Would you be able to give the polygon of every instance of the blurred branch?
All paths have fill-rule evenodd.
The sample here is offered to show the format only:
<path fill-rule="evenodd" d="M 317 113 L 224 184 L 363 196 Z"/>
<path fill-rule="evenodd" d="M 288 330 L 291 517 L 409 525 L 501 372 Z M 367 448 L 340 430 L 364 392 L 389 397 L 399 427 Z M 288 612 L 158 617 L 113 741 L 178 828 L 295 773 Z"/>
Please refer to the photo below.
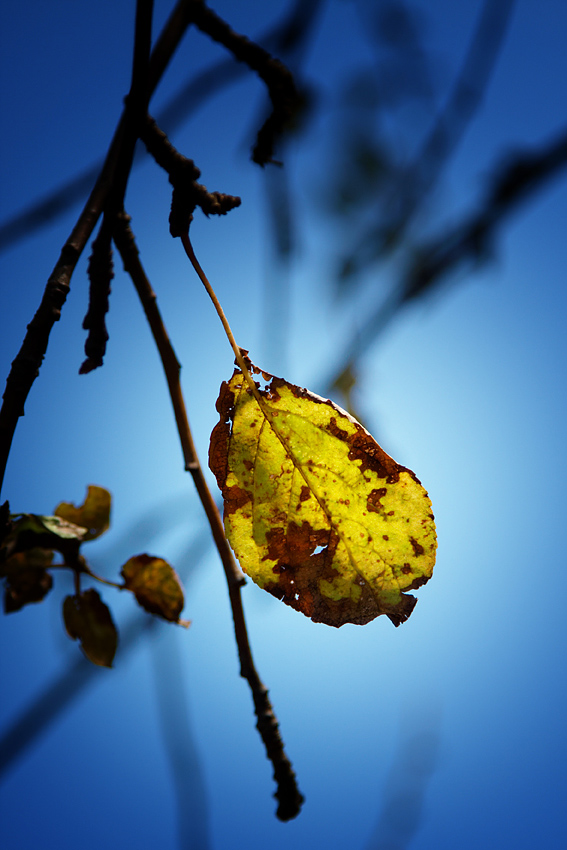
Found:
<path fill-rule="evenodd" d="M 386 781 L 382 804 L 382 809 L 371 838 L 366 846 L 366 850 L 404 850 L 409 847 L 421 824 L 428 785 L 437 766 L 440 744 L 440 719 L 439 713 L 421 705 L 417 721 L 415 711 L 411 716 L 411 722 L 405 727 L 400 737 L 392 766 Z"/>
<path fill-rule="evenodd" d="M 387 191 L 380 203 L 381 220 L 369 228 L 341 262 L 342 275 L 350 278 L 376 260 L 394 249 L 404 237 L 415 216 L 420 210 L 465 134 L 467 128 L 481 105 L 508 30 L 516 0 L 485 0 L 462 66 L 457 76 L 444 108 L 440 111 L 418 152 L 410 163 L 396 171 Z"/>
<path fill-rule="evenodd" d="M 190 705 L 185 693 L 184 682 L 186 670 L 186 659 L 181 660 L 178 640 L 174 630 L 170 630 L 161 639 L 151 641 L 150 648 L 154 672 L 155 692 L 164 748 L 170 767 L 175 794 L 178 826 L 179 850 L 212 850 L 209 822 L 209 803 L 206 780 L 202 766 L 196 738 L 191 727 Z"/>
<path fill-rule="evenodd" d="M 411 176 L 421 172 L 421 194 L 426 193 L 438 178 L 442 168 L 456 149 L 472 119 L 482 103 L 508 30 L 516 0 L 485 0 L 462 67 L 457 77 L 444 109 L 440 112 L 431 130 L 414 161 L 408 170 Z"/>
<path fill-rule="evenodd" d="M 454 274 L 463 263 L 480 263 L 490 254 L 497 230 L 514 211 L 538 191 L 542 190 L 547 182 L 559 174 L 567 164 L 567 131 L 539 150 L 517 154 L 496 173 L 482 208 L 450 231 L 418 248 L 415 259 L 401 287 L 401 304 L 414 299 L 440 283 L 448 274 Z"/>
<path fill-rule="evenodd" d="M 432 292 L 451 275 L 467 264 L 477 265 L 489 256 L 498 230 L 512 213 L 561 172 L 567 165 L 567 130 L 540 149 L 518 153 L 496 171 L 486 194 L 485 200 L 478 211 L 466 217 L 460 224 L 416 248 L 411 264 L 397 287 L 373 309 L 369 309 L 365 322 L 346 344 L 339 369 L 324 385 L 329 389 L 338 387 L 354 369 L 355 362 L 384 329 L 390 321 L 407 303 Z"/>

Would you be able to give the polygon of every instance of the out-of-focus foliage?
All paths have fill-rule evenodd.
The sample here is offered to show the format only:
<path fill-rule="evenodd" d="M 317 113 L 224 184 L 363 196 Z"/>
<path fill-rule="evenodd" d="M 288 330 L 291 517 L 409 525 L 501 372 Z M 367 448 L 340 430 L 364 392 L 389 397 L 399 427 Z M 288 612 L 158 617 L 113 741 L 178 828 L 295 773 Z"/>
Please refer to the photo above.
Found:
<path fill-rule="evenodd" d="M 129 559 L 122 569 L 123 585 L 95 576 L 80 550 L 81 545 L 99 537 L 107 531 L 110 525 L 111 493 L 104 488 L 89 484 L 85 501 L 78 507 L 62 501 L 51 516 L 30 514 L 6 515 L 5 534 L 0 551 L 0 578 L 4 579 L 4 609 L 7 614 L 17 611 L 28 604 L 42 601 L 53 586 L 52 570 L 66 568 L 72 570 L 75 576 L 76 593 L 63 601 L 63 619 L 67 632 L 72 639 L 78 640 L 86 657 L 96 665 L 110 667 L 118 645 L 118 634 L 109 609 L 94 589 L 80 591 L 81 582 L 85 576 L 133 593 L 139 604 L 149 612 L 185 626 L 190 624 L 179 619 L 184 603 L 184 594 L 177 574 L 165 560 L 144 554 Z"/>
<path fill-rule="evenodd" d="M 81 593 L 66 597 L 63 604 L 63 616 L 65 627 L 70 638 L 78 640 L 85 655 L 93 663 L 100 666 L 111 667 L 118 644 L 118 634 L 109 609 L 95 589 L 89 589 Z"/>

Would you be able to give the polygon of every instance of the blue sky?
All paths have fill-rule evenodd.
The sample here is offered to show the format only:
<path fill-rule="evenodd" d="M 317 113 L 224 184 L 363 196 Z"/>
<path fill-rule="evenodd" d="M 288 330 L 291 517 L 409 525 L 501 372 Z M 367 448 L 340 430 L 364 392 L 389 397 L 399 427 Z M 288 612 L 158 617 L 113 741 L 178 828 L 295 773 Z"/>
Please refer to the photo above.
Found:
<path fill-rule="evenodd" d="M 366 424 L 389 454 L 414 470 L 431 495 L 439 537 L 438 565 L 410 620 L 397 630 L 384 616 L 363 627 L 316 625 L 247 583 L 244 599 L 256 663 L 273 700 L 306 803 L 297 821 L 276 821 L 271 771 L 256 733 L 248 686 L 239 677 L 228 600 L 218 556 L 208 542 L 201 509 L 183 465 L 159 362 L 132 287 L 116 261 L 105 368 L 78 377 L 85 338 L 81 326 L 88 300 L 86 250 L 17 431 L 3 489 L 14 511 L 49 513 L 61 500 L 81 501 L 89 482 L 110 488 L 114 501 L 112 529 L 91 547 L 93 568 L 111 578 L 134 552 L 149 551 L 169 559 L 185 575 L 187 631 L 160 624 L 127 635 L 136 605 L 108 587 L 102 591 L 125 637 L 113 670 L 97 670 L 67 708 L 1 778 L 0 834 L 5 850 L 136 845 L 140 848 L 371 848 L 559 850 L 565 846 L 566 632 L 560 593 L 565 573 L 566 240 L 567 182 L 565 172 L 513 215 L 497 237 L 490 263 L 455 278 L 435 297 L 404 310 L 361 357 L 354 401 Z M 220 220 L 195 216 L 193 245 L 225 308 L 238 341 L 262 367 L 318 392 L 367 312 L 398 278 L 404 255 L 366 273 L 358 289 L 337 301 L 332 278 L 335 250 L 350 227 L 325 215 L 322 198 L 333 176 L 343 80 L 374 67 L 366 5 L 328 0 L 301 68 L 316 97 L 317 112 L 285 153 L 298 249 L 291 265 L 288 296 L 273 327 L 265 331 L 266 282 L 282 281 L 269 244 L 265 174 L 248 160 L 247 149 L 263 106 L 260 83 L 246 76 L 216 95 L 171 135 L 175 144 L 198 164 L 206 187 L 242 196 L 242 207 Z M 0 14 L 2 109 L 8 129 L 1 141 L 2 222 L 98 159 L 109 143 L 129 82 L 134 2 L 5 4 Z M 564 129 L 566 6 L 557 0 L 539 4 L 518 0 L 484 100 L 443 175 L 417 234 L 436 233 L 477 206 L 494 168 L 511 149 L 544 145 Z M 205 461 L 219 386 L 232 373 L 232 354 L 206 295 L 168 231 L 169 186 L 163 174 L 146 159 L 134 172 L 126 200 L 143 258 L 183 369 L 183 384 L 197 448 Z M 59 606 L 71 587 L 67 576 L 56 576 L 56 590 L 43 602 L 1 619 L 1 725 L 4 730 L 53 682 L 81 659 L 78 648 L 64 635 Z M 421 21 L 435 96 L 388 114 L 388 131 L 402 157 L 415 154 L 436 108 L 447 98 L 482 5 L 478 0 L 421 2 L 407 3 Z M 59 252 L 79 212 L 77 207 L 0 255 L 0 371 L 6 376 Z M 221 49 L 193 30 L 186 37 L 151 106 L 156 112 L 189 76 L 223 56 Z M 238 30 L 254 36 L 278 22 L 287 4 L 225 1 L 211 5 Z M 178 806 L 171 749 L 185 768 Z M 156 2 L 154 33 L 159 31 L 172 5 Z"/>

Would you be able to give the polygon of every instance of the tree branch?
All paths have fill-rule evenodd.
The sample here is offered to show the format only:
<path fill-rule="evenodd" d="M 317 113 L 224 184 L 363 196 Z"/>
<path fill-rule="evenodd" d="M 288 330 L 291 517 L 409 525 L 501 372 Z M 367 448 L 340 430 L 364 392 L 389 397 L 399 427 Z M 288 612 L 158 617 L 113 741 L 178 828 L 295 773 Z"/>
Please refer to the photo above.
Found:
<path fill-rule="evenodd" d="M 265 686 L 258 675 L 252 656 L 241 597 L 241 588 L 245 581 L 226 539 L 221 518 L 207 483 L 196 452 L 188 420 L 180 383 L 180 366 L 170 341 L 158 308 L 156 298 L 142 266 L 127 215 L 123 213 L 118 219 L 114 239 L 123 260 L 125 269 L 132 279 L 141 302 L 158 350 L 167 381 L 187 471 L 191 473 L 198 494 L 205 511 L 226 577 L 240 663 L 240 675 L 247 680 L 252 693 L 258 729 L 273 767 L 277 789 L 275 795 L 278 801 L 277 817 L 282 820 L 288 820 L 298 815 L 303 802 L 290 761 L 286 756 L 277 721 Z"/>
<path fill-rule="evenodd" d="M 97 163 L 64 183 L 0 225 L 0 252 L 7 249 L 61 215 L 86 195 L 100 171 L 103 163 Z M 224 86 L 237 82 L 246 71 L 246 67 L 235 63 L 234 58 L 229 57 L 211 65 L 184 84 L 156 115 L 157 124 L 169 133 L 178 126 L 211 95 Z M 255 40 L 273 52 L 284 55 L 300 46 L 325 0 L 297 0 L 292 9 L 282 22 L 261 35 Z M 135 162 L 139 159 L 136 151 Z"/>
<path fill-rule="evenodd" d="M 351 277 L 398 246 L 433 189 L 465 134 L 467 128 L 481 105 L 506 35 L 516 0 L 485 0 L 463 62 L 445 104 L 436 117 L 432 127 L 412 161 L 401 167 L 381 205 L 384 215 L 358 239 L 355 246 L 341 262 L 342 274 Z"/>
<path fill-rule="evenodd" d="M 70 235 L 64 245 L 58 260 L 48 280 L 41 303 L 28 327 L 23 343 L 13 363 L 7 381 L 0 413 L 0 489 L 2 484 L 9 452 L 19 417 L 23 415 L 25 402 L 42 364 L 53 325 L 59 320 L 62 308 L 70 289 L 70 280 L 84 248 L 102 212 L 115 180 L 129 119 L 126 106 L 109 148 L 101 171 L 86 203 Z M 148 98 L 155 89 L 185 30 L 191 21 L 190 13 L 196 0 L 179 0 L 152 54 L 148 71 Z"/>
<path fill-rule="evenodd" d="M 212 38 L 227 48 L 235 57 L 256 72 L 267 86 L 272 106 L 272 112 L 259 131 L 252 157 L 253 161 L 261 165 L 274 162 L 273 155 L 277 140 L 284 130 L 287 124 L 291 123 L 301 106 L 301 100 L 296 90 L 293 76 L 281 61 L 271 56 L 264 48 L 235 32 L 203 2 L 198 3 L 194 20 L 196 26 Z"/>

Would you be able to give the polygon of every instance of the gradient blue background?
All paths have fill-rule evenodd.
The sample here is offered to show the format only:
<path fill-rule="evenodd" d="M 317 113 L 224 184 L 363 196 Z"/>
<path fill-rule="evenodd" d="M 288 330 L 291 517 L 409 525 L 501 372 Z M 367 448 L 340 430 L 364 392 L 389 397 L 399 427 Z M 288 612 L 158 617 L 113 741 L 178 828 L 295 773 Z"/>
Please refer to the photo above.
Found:
<path fill-rule="evenodd" d="M 168 558 L 186 576 L 188 631 L 162 625 L 139 630 L 131 648 L 119 649 L 114 670 L 101 670 L 5 775 L 0 790 L 0 840 L 5 850 L 119 848 L 363 848 L 560 850 L 566 846 L 565 509 L 567 182 L 563 174 L 516 214 L 497 241 L 493 260 L 432 300 L 404 311 L 363 359 L 356 399 L 365 421 L 387 451 L 415 471 L 431 494 L 440 538 L 437 567 L 410 620 L 397 630 L 383 617 L 364 627 L 315 625 L 249 584 L 243 593 L 257 667 L 268 685 L 306 803 L 298 819 L 285 825 L 275 820 L 271 771 L 254 727 L 250 694 L 238 671 L 228 600 L 218 556 L 208 543 L 201 509 L 183 465 L 161 369 L 133 289 L 117 262 L 109 320 L 110 341 L 104 368 L 80 378 L 87 293 L 85 252 L 15 438 L 3 492 L 14 511 L 50 512 L 60 500 L 82 501 L 88 482 L 109 487 L 114 499 L 112 530 L 89 548 L 93 567 L 112 578 L 129 555 L 145 550 Z M 328 178 L 338 80 L 372 61 L 355 3 L 329 1 L 302 68 L 320 95 L 320 111 L 287 154 L 300 250 L 292 269 L 289 325 L 266 334 L 264 286 L 274 272 L 266 230 L 265 175 L 248 161 L 246 151 L 263 103 L 260 83 L 250 75 L 214 96 L 172 138 L 199 165 L 205 186 L 242 196 L 242 207 L 221 220 L 196 217 L 191 237 L 242 346 L 265 368 L 317 392 L 374 296 L 395 268 L 369 276 L 364 293 L 351 301 L 333 303 L 329 251 L 339 234 L 321 211 L 320 197 Z M 2 221 L 99 158 L 111 137 L 129 81 L 134 1 L 58 2 L 5 3 L 0 14 L 3 134 L 1 143 Z M 499 156 L 513 147 L 543 144 L 565 125 L 567 7 L 562 0 L 519 0 L 482 108 L 452 160 L 430 215 L 432 228 L 473 209 Z M 180 361 L 189 414 L 201 458 L 206 459 L 219 385 L 232 372 L 232 354 L 206 295 L 167 230 L 169 185 L 157 168 L 145 160 L 133 176 L 126 200 L 140 248 Z M 4 729 L 81 654 L 63 632 L 59 606 L 71 583 L 61 574 L 48 600 L 1 619 L 0 723 Z M 6 376 L 77 209 L 2 255 L 0 373 Z M 481 6 L 479 0 L 416 2 L 434 60 L 439 102 L 447 96 Z M 222 49 L 191 30 L 156 95 L 155 111 L 189 74 L 223 56 Z M 218 0 L 213 7 L 238 30 L 254 36 L 279 19 L 287 4 Z M 137 613 L 132 599 L 102 588 L 122 630 Z M 167 742 L 190 777 L 175 785 Z M 173 4 L 157 1 L 154 32 L 158 32 Z"/>

